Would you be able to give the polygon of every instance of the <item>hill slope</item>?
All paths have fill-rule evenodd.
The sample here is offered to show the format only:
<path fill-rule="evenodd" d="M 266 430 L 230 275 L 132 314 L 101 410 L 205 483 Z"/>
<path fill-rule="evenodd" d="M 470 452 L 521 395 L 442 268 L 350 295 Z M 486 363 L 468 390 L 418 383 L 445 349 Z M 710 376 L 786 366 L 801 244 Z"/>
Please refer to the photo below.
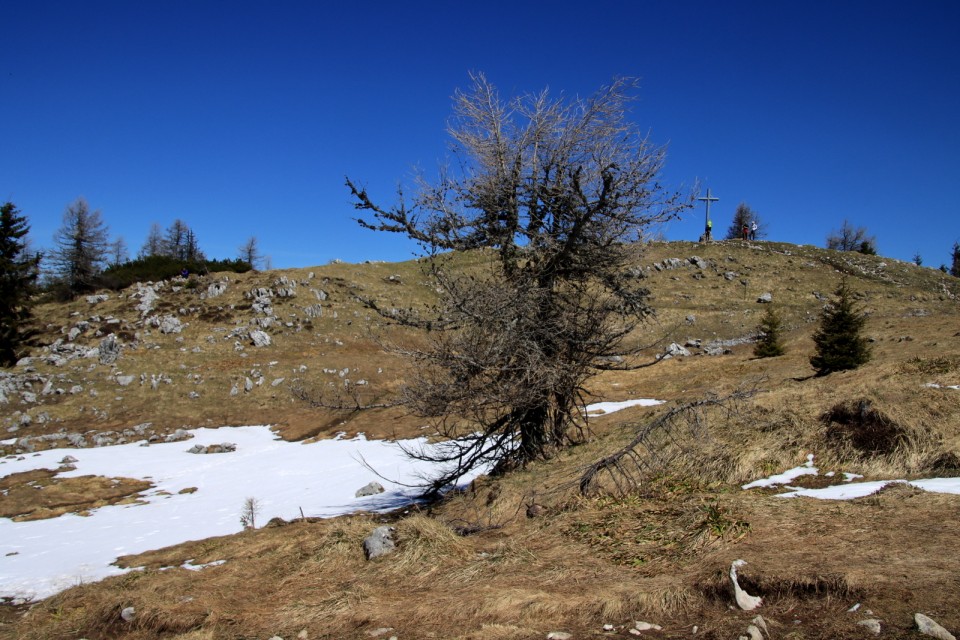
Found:
<path fill-rule="evenodd" d="M 660 407 L 630 409 L 591 421 L 592 439 L 553 460 L 501 478 L 485 479 L 431 509 L 393 515 L 400 551 L 379 561 L 365 562 L 359 544 L 380 517 L 360 515 L 324 521 L 305 521 L 167 548 L 122 561 L 147 570 L 75 588 L 22 612 L 10 610 L 5 631 L 18 637 L 297 637 L 370 637 L 367 632 L 390 626 L 399 638 L 540 638 L 558 628 L 582 637 L 626 634 L 633 620 L 648 619 L 665 627 L 655 637 L 716 637 L 737 637 L 756 614 L 732 610 L 726 574 L 733 559 L 747 559 L 740 585 L 765 599 L 761 612 L 776 637 L 867 637 L 865 608 L 896 634 L 908 633 L 915 612 L 927 613 L 957 632 L 960 558 L 953 535 L 959 498 L 897 486 L 870 497 L 844 502 L 778 498 L 774 489 L 740 490 L 740 484 L 800 465 L 813 452 L 818 468 L 882 479 L 960 475 L 960 391 L 948 387 L 960 384 L 960 281 L 937 271 L 882 258 L 773 243 L 651 243 L 636 271 L 653 293 L 658 319 L 637 336 L 655 359 L 673 341 L 691 351 L 642 370 L 598 376 L 590 390 L 607 401 L 651 396 L 668 402 Z M 416 262 L 329 265 L 312 269 L 189 278 L 38 309 L 45 345 L 0 379 L 4 401 L 5 455 L 74 442 L 88 445 L 147 437 L 164 438 L 185 427 L 270 423 L 288 440 L 361 432 L 376 437 L 422 434 L 423 422 L 390 409 L 340 414 L 320 410 L 297 398 L 290 389 L 349 388 L 370 400 L 389 398 L 403 379 L 406 364 L 379 346 L 386 339 L 407 339 L 355 300 L 358 293 L 396 307 L 429 303 L 432 293 Z M 844 275 L 867 315 L 874 360 L 859 370 L 813 379 L 809 360 L 818 313 Z M 763 294 L 768 292 L 784 320 L 786 356 L 754 359 L 750 341 L 764 309 Z M 621 476 L 602 474 L 581 493 L 582 474 L 592 465 L 620 450 L 633 465 Z M 177 568 L 187 560 L 228 562 L 200 573 Z M 801 477 L 793 483 L 814 487 L 834 481 L 822 475 Z M 111 332 L 123 346 L 116 361 L 102 340 Z M 739 391 L 744 395 L 718 405 L 694 403 Z M 124 622 L 118 615 L 125 606 L 137 607 L 136 621 Z"/>

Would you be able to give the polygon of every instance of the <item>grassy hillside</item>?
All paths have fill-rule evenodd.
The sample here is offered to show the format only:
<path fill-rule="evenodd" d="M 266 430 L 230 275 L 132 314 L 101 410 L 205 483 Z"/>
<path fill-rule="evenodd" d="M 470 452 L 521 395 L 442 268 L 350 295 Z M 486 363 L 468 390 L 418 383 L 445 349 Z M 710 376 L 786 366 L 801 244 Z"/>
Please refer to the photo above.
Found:
<path fill-rule="evenodd" d="M 635 270 L 651 290 L 658 317 L 635 336 L 653 360 L 671 342 L 688 345 L 691 354 L 628 373 L 604 373 L 590 387 L 598 399 L 659 398 L 667 403 L 594 418 L 589 442 L 520 472 L 480 481 L 431 509 L 293 523 L 173 547 L 122 560 L 147 570 L 74 588 L 28 609 L 7 607 L 0 635 L 27 638 L 296 638 L 363 638 L 384 627 L 399 638 L 543 638 L 556 629 L 581 637 L 626 637 L 635 620 L 648 620 L 664 627 L 645 636 L 716 638 L 738 637 L 759 612 L 776 638 L 873 637 L 858 621 L 877 617 L 888 637 L 909 635 L 915 612 L 928 614 L 955 633 L 960 631 L 960 548 L 955 536 L 960 498 L 893 486 L 872 497 L 843 502 L 777 498 L 773 489 L 741 490 L 740 484 L 800 465 L 811 452 L 822 471 L 853 472 L 872 480 L 960 475 L 960 392 L 947 387 L 960 384 L 960 280 L 931 269 L 878 257 L 776 243 L 651 243 Z M 60 445 L 81 436 L 87 444 L 174 434 L 178 428 L 271 423 L 288 440 L 362 432 L 374 437 L 421 435 L 424 421 L 387 409 L 340 414 L 318 409 L 295 397 L 291 389 L 353 388 L 369 401 L 389 399 L 403 379 L 406 364 L 383 348 L 384 343 L 419 339 L 396 329 L 356 301 L 362 295 L 387 308 L 429 304 L 433 296 L 418 263 L 333 264 L 317 268 L 190 278 L 161 283 L 153 309 L 143 312 L 144 284 L 100 300 L 44 305 L 37 310 L 44 346 L 0 379 L 5 399 L 0 427 L 19 440 L 0 446 L 4 455 Z M 844 276 L 867 315 L 873 359 L 862 369 L 816 378 L 809 363 L 818 314 Z M 766 292 L 784 320 L 786 355 L 756 360 L 750 341 L 766 306 L 757 299 Z M 371 529 L 385 519 L 397 528 L 399 551 L 366 563 L 359 545 Z M 747 559 L 740 585 L 765 599 L 757 612 L 734 610 L 726 572 L 737 558 Z M 581 481 L 590 466 L 633 443 L 625 475 L 603 475 L 581 491 Z M 23 513 L 29 506 L 13 482 L 0 499 L 3 513 Z M 102 365 L 97 347 L 109 332 L 124 346 L 115 362 Z M 673 410 L 740 391 L 741 399 L 691 407 L 654 428 L 653 421 Z M 46 515 L 96 506 L 78 499 L 54 501 Z M 187 560 L 227 562 L 199 573 L 177 568 Z M 796 486 L 819 486 L 835 480 L 822 476 L 798 478 Z M 95 483 L 77 491 L 110 502 L 123 496 L 101 496 Z M 134 622 L 123 622 L 118 613 L 129 605 L 139 612 Z M 270 335 L 269 346 L 253 346 L 255 329 Z M 464 268 L 474 268 L 483 256 L 464 257 Z"/>

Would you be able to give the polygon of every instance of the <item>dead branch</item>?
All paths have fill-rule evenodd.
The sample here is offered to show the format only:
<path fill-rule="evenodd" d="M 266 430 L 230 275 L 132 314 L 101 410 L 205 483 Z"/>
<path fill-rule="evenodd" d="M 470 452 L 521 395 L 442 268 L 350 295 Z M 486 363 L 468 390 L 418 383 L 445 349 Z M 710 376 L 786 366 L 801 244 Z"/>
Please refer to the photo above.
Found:
<path fill-rule="evenodd" d="M 687 451 L 685 440 L 695 438 L 702 439 L 706 437 L 703 410 L 709 407 L 725 407 L 753 396 L 758 391 L 754 389 L 739 390 L 721 398 L 710 397 L 676 407 L 641 427 L 631 442 L 616 452 L 590 465 L 582 474 L 579 481 L 580 495 L 588 495 L 598 490 L 604 477 L 612 484 L 615 493 L 623 495 L 635 489 L 645 477 L 667 467 L 682 454 Z"/>

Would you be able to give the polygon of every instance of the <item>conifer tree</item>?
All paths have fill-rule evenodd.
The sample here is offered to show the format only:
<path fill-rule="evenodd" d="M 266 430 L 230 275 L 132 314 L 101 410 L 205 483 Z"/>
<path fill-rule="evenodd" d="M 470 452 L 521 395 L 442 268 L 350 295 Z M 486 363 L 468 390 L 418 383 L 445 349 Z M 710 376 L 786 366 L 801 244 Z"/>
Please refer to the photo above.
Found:
<path fill-rule="evenodd" d="M 781 320 L 779 316 L 772 306 L 768 306 L 759 326 L 758 329 L 760 336 L 754 350 L 754 355 L 760 358 L 773 357 L 783 355 L 784 349 L 781 339 Z"/>
<path fill-rule="evenodd" d="M 824 309 L 821 317 L 820 326 L 813 336 L 816 347 L 816 354 L 809 359 L 819 377 L 837 371 L 854 369 L 869 361 L 871 355 L 867 340 L 860 335 L 866 321 L 864 315 L 853 306 L 852 293 L 844 278 L 835 292 L 837 299 L 835 304 Z"/>
<path fill-rule="evenodd" d="M 63 226 L 54 234 L 54 247 L 49 255 L 55 272 L 59 275 L 71 294 L 78 294 L 94 288 L 97 284 L 96 279 L 103 267 L 109 246 L 107 230 L 99 210 L 91 211 L 84 198 L 79 198 L 66 208 L 63 218 Z"/>
<path fill-rule="evenodd" d="M 952 249 L 951 253 L 952 265 L 950 269 L 950 274 L 956 277 L 960 277 L 960 242 L 955 242 Z"/>
<path fill-rule="evenodd" d="M 13 203 L 8 202 L 0 206 L 0 366 L 10 366 L 16 362 L 18 349 L 24 341 L 27 335 L 26 326 L 31 316 L 29 302 L 38 273 L 39 255 L 28 256 L 26 238 L 30 226 Z"/>

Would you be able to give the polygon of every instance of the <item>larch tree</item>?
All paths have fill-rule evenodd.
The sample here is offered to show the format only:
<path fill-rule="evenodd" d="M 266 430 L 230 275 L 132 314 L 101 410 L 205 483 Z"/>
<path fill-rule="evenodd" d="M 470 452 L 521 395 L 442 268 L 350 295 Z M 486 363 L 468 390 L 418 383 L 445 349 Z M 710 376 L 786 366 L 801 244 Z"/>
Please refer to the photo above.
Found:
<path fill-rule="evenodd" d="M 164 238 L 162 229 L 158 223 L 152 223 L 146 239 L 139 252 L 138 257 L 142 258 L 162 255 L 164 250 Z"/>
<path fill-rule="evenodd" d="M 79 198 L 66 208 L 62 225 L 54 234 L 54 246 L 50 253 L 50 261 L 55 272 L 66 286 L 71 294 L 77 294 L 93 289 L 96 285 L 96 278 L 101 271 L 108 251 L 108 233 L 99 210 L 91 211 L 85 199 Z"/>
<path fill-rule="evenodd" d="M 757 222 L 756 238 L 761 238 L 766 236 L 766 225 L 760 221 L 758 214 L 750 207 L 746 203 L 742 202 L 736 208 L 732 222 L 726 233 L 726 240 L 743 238 L 743 228 L 746 227 L 748 231 L 752 229 L 753 222 Z"/>
<path fill-rule="evenodd" d="M 471 88 L 454 95 L 454 115 L 448 126 L 454 159 L 433 183 L 421 178 L 411 203 L 399 192 L 397 203 L 386 209 L 373 202 L 365 188 L 347 178 L 362 227 L 409 236 L 423 247 L 425 269 L 441 296 L 431 314 L 402 314 L 400 321 L 428 329 L 429 345 L 409 347 L 414 373 L 401 392 L 400 401 L 415 415 L 430 418 L 448 441 L 437 450 L 411 452 L 416 456 L 446 464 L 429 488 L 437 491 L 486 461 L 502 471 L 544 458 L 583 437 L 587 425 L 585 381 L 600 370 L 638 368 L 641 346 L 631 334 L 651 312 L 647 292 L 628 268 L 643 250 L 640 240 L 652 226 L 671 219 L 693 203 L 691 197 L 665 191 L 658 181 L 666 151 L 650 143 L 627 117 L 633 80 L 618 79 L 588 99 L 556 100 L 545 91 L 504 101 L 483 75 L 473 75 Z M 457 269 L 457 255 L 474 250 L 487 259 L 480 271 L 468 273 Z"/>
<path fill-rule="evenodd" d="M 256 270 L 258 266 L 263 261 L 263 257 L 260 252 L 256 236 L 251 236 L 245 243 L 238 248 L 238 258 L 250 265 L 252 269 Z"/>
<path fill-rule="evenodd" d="M 876 255 L 876 240 L 874 236 L 870 236 L 865 227 L 856 227 L 845 219 L 840 229 L 832 231 L 827 237 L 826 244 L 826 248 L 841 251 L 854 251 L 869 255 Z"/>
<path fill-rule="evenodd" d="M 12 202 L 7 202 L 0 206 L 0 366 L 11 366 L 17 361 L 20 348 L 29 336 L 28 326 L 31 317 L 30 300 L 38 275 L 40 255 L 29 255 L 27 240 L 29 225 L 26 219 Z"/>

